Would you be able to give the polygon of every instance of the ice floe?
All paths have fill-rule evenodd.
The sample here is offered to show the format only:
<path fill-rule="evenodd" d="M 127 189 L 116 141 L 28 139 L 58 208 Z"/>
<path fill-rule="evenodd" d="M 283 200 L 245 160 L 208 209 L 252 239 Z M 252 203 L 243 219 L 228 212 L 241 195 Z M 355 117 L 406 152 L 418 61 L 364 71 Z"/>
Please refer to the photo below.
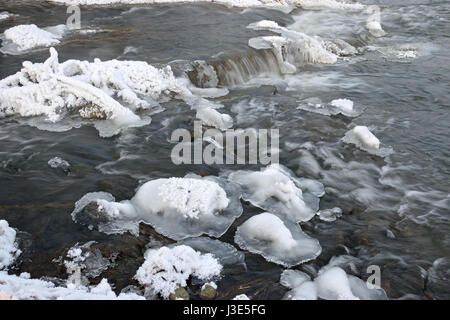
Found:
<path fill-rule="evenodd" d="M 5 30 L 1 38 L 2 40 L 2 47 L 0 48 L 0 52 L 7 54 L 20 54 L 38 48 L 43 48 L 58 45 L 67 28 L 65 25 L 59 25 L 42 29 L 33 24 L 27 25 L 19 25 Z"/>
<path fill-rule="evenodd" d="M 8 268 L 21 253 L 21 249 L 20 251 L 16 240 L 16 231 L 12 228 L 11 228 L 6 220 L 0 220 L 0 270 Z"/>
<path fill-rule="evenodd" d="M 107 193 L 90 193 L 86 195 L 76 203 L 75 209 L 72 214 L 73 219 L 80 223 L 95 226 L 101 231 L 107 233 L 120 233 L 129 231 L 137 235 L 139 221 L 152 225 L 156 231 L 167 237 L 177 240 L 207 234 L 211 236 L 218 237 L 222 235 L 242 212 L 242 207 L 239 200 L 240 196 L 240 191 L 239 187 L 220 178 L 211 176 L 203 178 L 195 175 L 189 175 L 184 178 L 157 179 L 146 183 L 140 187 L 132 199 L 114 203 L 114 197 Z"/>
<path fill-rule="evenodd" d="M 297 178 L 290 170 L 283 166 L 278 164 L 273 164 L 264 168 L 260 171 L 243 171 L 241 170 L 230 173 L 228 179 L 241 185 L 243 189 L 243 199 L 250 202 L 255 206 L 295 222 L 310 220 L 317 212 L 319 205 L 319 198 L 325 194 L 323 185 L 319 182 L 314 180 Z"/>
<path fill-rule="evenodd" d="M 311 238 L 303 232 L 298 224 L 290 222 L 285 222 L 278 217 L 270 213 L 265 212 L 251 217 L 240 226 L 237 229 L 234 240 L 243 249 L 263 256 L 266 260 L 289 267 L 297 265 L 316 258 L 321 252 L 321 248 L 319 242 L 315 239 Z"/>
<path fill-rule="evenodd" d="M 135 278 L 139 283 L 150 288 L 156 293 L 167 299 L 179 286 L 186 287 L 186 281 L 191 277 L 207 281 L 211 280 L 214 277 L 219 276 L 222 269 L 222 266 L 214 256 L 210 253 L 202 254 L 188 246 L 184 245 L 179 245 L 171 248 L 163 247 L 156 249 L 150 249 L 145 252 L 145 261 L 136 273 Z"/>
<path fill-rule="evenodd" d="M 341 209 L 337 207 L 330 209 L 326 209 L 318 211 L 317 214 L 321 220 L 329 222 L 335 221 L 338 218 L 342 216 L 342 209 Z"/>
<path fill-rule="evenodd" d="M 32 124 L 44 129 L 56 131 L 65 131 L 78 126 L 82 123 L 91 123 L 98 129 L 100 136 L 108 137 L 117 134 L 124 128 L 149 124 L 151 119 L 148 115 L 140 116 L 134 112 L 149 110 L 163 102 L 174 98 L 183 100 L 194 108 L 207 108 L 214 104 L 202 98 L 193 95 L 186 86 L 184 79 L 176 79 L 169 65 L 160 69 L 140 61 L 120 61 L 116 60 L 104 61 L 95 58 L 94 62 L 71 60 L 59 63 L 57 50 L 50 48 L 50 57 L 43 63 L 24 62 L 21 71 L 0 81 L 0 111 L 6 115 L 12 115 L 17 114 L 23 117 L 31 117 L 42 116 L 46 118 L 41 121 L 33 121 Z M 230 117 L 206 109 L 200 113 L 207 122 L 224 128 L 229 126 L 231 121 Z M 70 114 L 79 114 L 79 121 L 69 120 Z"/>

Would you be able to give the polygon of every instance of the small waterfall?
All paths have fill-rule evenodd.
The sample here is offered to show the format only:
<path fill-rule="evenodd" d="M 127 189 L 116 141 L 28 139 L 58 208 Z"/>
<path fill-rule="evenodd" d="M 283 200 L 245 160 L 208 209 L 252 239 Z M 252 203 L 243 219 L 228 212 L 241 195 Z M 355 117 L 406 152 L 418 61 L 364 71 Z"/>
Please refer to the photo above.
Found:
<path fill-rule="evenodd" d="M 196 61 L 192 64 L 194 69 L 188 73 L 190 80 L 196 85 L 200 87 L 231 86 L 241 84 L 247 82 L 253 77 L 266 73 L 277 75 L 281 74 L 277 60 L 272 50 L 263 49 L 261 50 L 252 50 L 241 55 L 223 56 L 217 60 L 208 62 L 202 61 Z"/>

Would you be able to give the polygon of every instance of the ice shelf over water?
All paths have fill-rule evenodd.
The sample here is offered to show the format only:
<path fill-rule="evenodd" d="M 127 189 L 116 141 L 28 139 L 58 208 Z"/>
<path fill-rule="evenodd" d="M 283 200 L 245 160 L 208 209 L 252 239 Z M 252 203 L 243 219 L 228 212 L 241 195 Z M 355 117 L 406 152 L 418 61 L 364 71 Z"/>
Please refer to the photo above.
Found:
<path fill-rule="evenodd" d="M 321 248 L 319 242 L 315 239 L 311 238 L 303 232 L 298 224 L 290 222 L 285 222 L 275 215 L 266 212 L 251 217 L 240 226 L 237 229 L 234 240 L 243 249 L 261 255 L 268 261 L 280 264 L 289 267 L 297 265 L 316 258 L 321 252 Z"/>
<path fill-rule="evenodd" d="M 229 174 L 229 180 L 236 183 L 240 184 L 243 189 L 243 199 L 260 208 L 295 222 L 310 220 L 316 213 L 319 207 L 319 198 L 325 194 L 323 185 L 319 182 L 314 180 L 297 178 L 290 170 L 283 166 L 278 164 L 273 164 L 259 171 L 236 171 Z"/>
<path fill-rule="evenodd" d="M 98 229 L 106 233 L 120 233 L 129 231 L 137 235 L 139 221 L 152 225 L 156 231 L 167 237 L 177 240 L 207 234 L 214 237 L 218 237 L 222 235 L 242 212 L 242 207 L 239 200 L 240 196 L 240 191 L 239 187 L 220 178 L 211 176 L 203 178 L 195 175 L 189 175 L 184 178 L 157 179 L 146 183 L 140 187 L 132 199 L 116 203 L 112 195 L 105 193 L 89 193 L 77 202 L 72 216 L 76 222 L 93 226 L 97 225 Z M 90 202 L 97 205 L 93 208 L 89 207 Z"/>

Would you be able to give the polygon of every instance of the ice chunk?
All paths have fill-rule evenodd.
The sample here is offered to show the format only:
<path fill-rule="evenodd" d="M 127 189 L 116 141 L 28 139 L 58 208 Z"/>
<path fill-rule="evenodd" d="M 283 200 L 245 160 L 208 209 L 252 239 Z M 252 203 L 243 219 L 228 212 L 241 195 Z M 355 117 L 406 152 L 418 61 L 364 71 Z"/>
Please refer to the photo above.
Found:
<path fill-rule="evenodd" d="M 3 42 L 3 46 L 0 50 L 2 53 L 11 54 L 19 54 L 23 52 L 37 48 L 50 47 L 59 44 L 62 37 L 66 29 L 66 25 L 60 25 L 43 29 L 39 28 L 34 23 L 29 25 L 19 25 L 5 30 L 2 38 Z"/>
<path fill-rule="evenodd" d="M 280 283 L 284 286 L 292 289 L 298 287 L 305 282 L 309 281 L 312 279 L 307 274 L 301 271 L 297 270 L 284 270 L 281 275 L 280 279 Z"/>
<path fill-rule="evenodd" d="M 207 234 L 211 236 L 218 237 L 222 235 L 242 212 L 242 207 L 239 200 L 240 190 L 238 186 L 215 177 L 201 177 L 194 175 L 189 175 L 184 178 L 157 179 L 146 183 L 140 187 L 133 198 L 119 203 L 114 201 L 112 196 L 104 193 L 87 195 L 78 201 L 75 209 L 72 215 L 75 221 L 94 219 L 99 226 L 99 230 L 108 233 L 118 233 L 128 231 L 138 234 L 138 223 L 142 222 L 152 225 L 156 231 L 167 237 L 177 240 Z M 84 209 L 93 209 L 86 206 L 95 200 L 97 204 L 92 213 Z"/>
<path fill-rule="evenodd" d="M 348 131 L 342 139 L 343 142 L 353 144 L 362 150 L 375 155 L 384 156 L 388 155 L 392 152 L 392 148 L 380 148 L 380 142 L 378 138 L 365 126 L 355 126 L 354 128 Z"/>
<path fill-rule="evenodd" d="M 201 120 L 205 125 L 210 126 L 217 128 L 221 130 L 225 130 L 231 128 L 233 125 L 233 120 L 230 115 L 220 113 L 216 110 L 210 107 L 204 107 L 197 110 L 196 117 Z"/>
<path fill-rule="evenodd" d="M 21 252 L 18 247 L 16 240 L 16 231 L 12 228 L 11 228 L 6 220 L 0 220 L 0 270 L 8 268 L 20 254 Z"/>
<path fill-rule="evenodd" d="M 319 242 L 303 233 L 299 225 L 292 223 L 284 223 L 279 217 L 267 212 L 252 217 L 238 227 L 235 236 L 235 242 L 243 249 L 263 256 L 266 260 L 289 267 L 314 259 L 320 254 L 321 250 Z"/>
<path fill-rule="evenodd" d="M 222 265 L 210 253 L 202 254 L 188 246 L 184 245 L 180 245 L 172 248 L 164 247 L 157 249 L 150 249 L 145 252 L 145 261 L 137 271 L 135 277 L 138 282 L 142 284 L 150 287 L 164 298 L 168 298 L 171 293 L 173 293 L 178 286 L 186 287 L 186 282 L 191 276 L 203 280 L 209 280 L 214 277 L 219 275 L 222 269 Z"/>
<path fill-rule="evenodd" d="M 314 180 L 304 179 L 299 179 L 286 168 L 278 164 L 273 164 L 259 171 L 238 171 L 232 172 L 229 176 L 229 180 L 240 184 L 243 188 L 243 198 L 254 205 L 270 212 L 284 217 L 295 222 L 310 220 L 318 209 L 319 198 L 324 194 L 324 189 L 322 184 Z"/>
<path fill-rule="evenodd" d="M 340 109 L 344 111 L 350 112 L 353 111 L 353 101 L 348 99 L 335 99 L 330 102 L 331 105 Z"/>
<path fill-rule="evenodd" d="M 318 296 L 317 288 L 317 284 L 315 282 L 311 281 L 305 281 L 288 292 L 287 292 L 283 298 L 283 300 L 317 300 Z"/>
<path fill-rule="evenodd" d="M 386 33 L 382 28 L 380 22 L 378 21 L 370 20 L 366 22 L 366 27 L 369 31 L 374 37 L 381 37 L 385 35 Z"/>

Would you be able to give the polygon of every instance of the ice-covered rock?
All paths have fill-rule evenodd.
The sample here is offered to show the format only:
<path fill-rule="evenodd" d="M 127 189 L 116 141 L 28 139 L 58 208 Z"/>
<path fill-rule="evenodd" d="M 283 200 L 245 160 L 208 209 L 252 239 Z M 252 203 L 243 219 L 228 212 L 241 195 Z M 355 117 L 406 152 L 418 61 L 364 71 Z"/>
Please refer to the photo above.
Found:
<path fill-rule="evenodd" d="M 215 239 L 211 239 L 206 237 L 197 237 L 195 238 L 191 238 L 185 239 L 178 241 L 175 245 L 186 245 L 202 253 L 213 253 L 215 258 L 218 259 L 219 263 L 224 266 L 228 265 L 241 264 L 245 264 L 245 256 L 242 251 L 238 251 L 235 247 L 230 244 Z"/>
<path fill-rule="evenodd" d="M 207 234 L 211 236 L 218 237 L 222 235 L 242 212 L 242 207 L 239 200 L 240 190 L 238 186 L 216 177 L 201 177 L 194 175 L 189 175 L 184 178 L 157 179 L 146 183 L 140 187 L 132 199 L 114 203 L 114 196 L 103 193 L 96 193 L 88 194 L 78 201 L 72 215 L 74 220 L 84 224 L 93 225 L 97 224 L 100 231 L 107 233 L 118 233 L 129 231 L 137 234 L 139 221 L 152 225 L 158 233 L 176 240 Z M 96 201 L 97 207 L 90 208 L 88 204 Z M 91 224 L 83 221 L 93 221 Z"/>
<path fill-rule="evenodd" d="M 16 241 L 16 231 L 12 228 L 11 228 L 6 220 L 0 220 L 0 270 L 8 268 L 20 254 L 22 252 L 18 249 L 18 245 Z"/>
<path fill-rule="evenodd" d="M 52 27 L 49 27 L 42 29 L 33 24 L 29 25 L 21 25 L 15 26 L 4 31 L 2 38 L 3 42 L 2 48 L 0 48 L 0 52 L 8 54 L 20 54 L 24 52 L 38 48 L 43 48 L 53 46 L 59 44 L 62 37 L 67 28 L 65 25 L 60 25 Z"/>
<path fill-rule="evenodd" d="M 250 298 L 245 294 L 240 294 L 236 296 L 231 300 L 250 300 Z"/>
<path fill-rule="evenodd" d="M 295 223 L 289 222 L 284 222 L 278 217 L 270 213 L 265 212 L 251 217 L 240 226 L 237 229 L 234 240 L 243 250 L 262 255 L 266 260 L 283 265 L 288 267 L 300 264 L 316 258 L 321 252 L 321 248 L 319 242 L 302 232 L 300 226 Z"/>
<path fill-rule="evenodd" d="M 50 48 L 50 57 L 43 63 L 24 62 L 22 70 L 0 81 L 0 113 L 7 115 L 18 115 L 24 117 L 32 117 L 43 116 L 42 122 L 33 121 L 33 125 L 49 130 L 59 131 L 68 130 L 83 123 L 92 123 L 98 129 L 101 136 L 111 136 L 118 133 L 124 128 L 145 125 L 151 122 L 148 112 L 141 117 L 134 112 L 139 111 L 151 110 L 160 103 L 174 98 L 183 100 L 193 108 L 205 108 L 214 104 L 207 100 L 194 95 L 187 87 L 186 80 L 175 78 L 170 66 L 159 69 L 141 61 L 121 61 L 117 60 L 103 61 L 96 59 L 92 62 L 75 60 L 69 60 L 62 63 L 58 62 L 58 54 L 55 49 Z M 230 119 L 227 115 L 214 114 L 210 112 L 203 116 L 210 124 L 225 127 L 229 126 Z M 80 118 L 72 119 L 72 114 L 77 114 Z"/>
<path fill-rule="evenodd" d="M 296 222 L 310 220 L 315 214 L 318 209 L 319 198 L 324 195 L 324 186 L 319 182 L 314 180 L 297 178 L 290 170 L 279 164 L 273 164 L 259 171 L 238 171 L 232 172 L 229 176 L 229 180 L 237 183 L 241 185 L 243 189 L 243 198 L 258 207 Z"/>
<path fill-rule="evenodd" d="M 203 254 L 185 245 L 179 245 L 171 248 L 163 247 L 156 249 L 150 249 L 145 252 L 145 261 L 138 270 L 135 276 L 136 280 L 141 284 L 150 287 L 157 293 L 167 299 L 179 286 L 183 287 L 186 286 L 186 282 L 191 276 L 203 280 L 209 280 L 221 274 L 222 266 L 211 253 Z"/>

